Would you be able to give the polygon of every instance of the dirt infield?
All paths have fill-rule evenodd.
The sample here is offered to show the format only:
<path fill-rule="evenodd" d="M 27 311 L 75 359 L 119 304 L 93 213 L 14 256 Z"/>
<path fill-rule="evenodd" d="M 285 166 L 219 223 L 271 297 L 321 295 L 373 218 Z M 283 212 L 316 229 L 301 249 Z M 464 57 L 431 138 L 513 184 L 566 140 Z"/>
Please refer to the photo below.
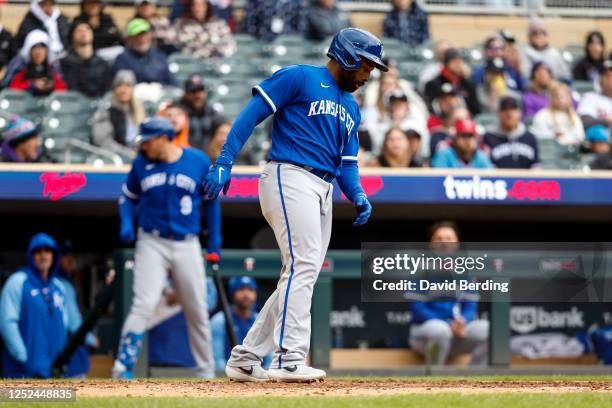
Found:
<path fill-rule="evenodd" d="M 372 396 L 445 392 L 465 394 L 516 393 L 526 392 L 533 393 L 558 393 L 599 392 L 612 393 L 612 381 L 562 380 L 519 380 L 506 380 L 502 381 L 488 380 L 413 380 L 408 379 L 382 379 L 378 380 L 360 379 L 329 379 L 321 383 L 301 384 L 273 383 L 255 384 L 236 383 L 223 380 L 209 381 L 185 380 L 138 380 L 134 381 L 102 380 L 62 381 L 12 381 L 1 386 L 20 387 L 65 387 L 76 388 L 78 397 L 207 397 L 300 396 Z"/>

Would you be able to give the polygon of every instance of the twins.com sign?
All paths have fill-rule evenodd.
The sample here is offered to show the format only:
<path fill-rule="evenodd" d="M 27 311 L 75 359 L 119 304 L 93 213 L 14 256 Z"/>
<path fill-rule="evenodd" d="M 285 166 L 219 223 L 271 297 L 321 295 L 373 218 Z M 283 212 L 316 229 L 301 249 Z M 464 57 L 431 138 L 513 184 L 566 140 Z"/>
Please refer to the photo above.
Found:
<path fill-rule="evenodd" d="M 488 178 L 484 179 L 478 176 L 467 178 L 461 177 L 447 176 L 443 182 L 446 198 L 450 200 L 479 200 L 488 201 L 492 200 L 497 201 L 507 200 L 532 201 L 559 201 L 561 198 L 561 188 L 559 182 L 554 180 L 534 180 L 518 179 L 511 181 L 502 179 Z"/>

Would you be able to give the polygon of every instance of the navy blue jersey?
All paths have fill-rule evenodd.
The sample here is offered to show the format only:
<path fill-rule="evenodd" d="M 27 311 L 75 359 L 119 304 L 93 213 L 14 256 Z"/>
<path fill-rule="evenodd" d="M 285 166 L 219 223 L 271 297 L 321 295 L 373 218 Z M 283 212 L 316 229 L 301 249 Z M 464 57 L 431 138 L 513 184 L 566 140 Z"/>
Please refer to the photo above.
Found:
<path fill-rule="evenodd" d="M 272 134 L 272 146 L 268 156 L 270 160 L 288 162 L 308 166 L 337 175 L 341 172 L 342 160 L 356 160 L 359 146 L 357 133 L 361 117 L 359 108 L 352 95 L 339 89 L 334 78 L 325 66 L 294 65 L 283 68 L 254 88 L 253 93 L 258 92 L 273 110 L 274 116 Z"/>
<path fill-rule="evenodd" d="M 151 160 L 140 154 L 134 161 L 123 188 L 124 196 L 134 201 L 138 201 L 138 222 L 140 227 L 147 231 L 156 231 L 162 236 L 184 237 L 189 234 L 197 235 L 200 231 L 200 206 L 202 202 L 203 182 L 210 165 L 210 160 L 203 152 L 190 148 L 186 148 L 179 159 L 172 163 Z M 210 240 L 220 241 L 220 214 L 216 208 L 213 212 L 215 216 L 209 218 L 208 213 L 209 206 L 218 206 L 218 203 L 207 201 L 207 220 L 210 233 L 209 244 L 209 249 L 216 249 L 211 247 Z"/>

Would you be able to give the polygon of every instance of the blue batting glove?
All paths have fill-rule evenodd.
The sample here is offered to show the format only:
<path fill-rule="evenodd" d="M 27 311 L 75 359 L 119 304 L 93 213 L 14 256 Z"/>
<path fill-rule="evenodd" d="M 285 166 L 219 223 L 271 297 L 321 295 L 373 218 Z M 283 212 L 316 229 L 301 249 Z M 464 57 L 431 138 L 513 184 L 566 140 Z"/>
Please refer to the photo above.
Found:
<path fill-rule="evenodd" d="M 372 211 L 372 207 L 365 194 L 361 194 L 356 197 L 354 204 L 358 212 L 358 215 L 354 221 L 353 226 L 357 227 L 366 224 L 370 216 Z"/>
<path fill-rule="evenodd" d="M 135 232 L 133 226 L 128 224 L 122 224 L 120 230 L 120 238 L 121 242 L 127 245 L 131 245 L 135 240 Z"/>
<path fill-rule="evenodd" d="M 206 197 L 213 200 L 217 198 L 222 189 L 224 194 L 226 194 L 229 188 L 231 179 L 231 165 L 216 162 L 210 169 L 206 177 L 204 184 L 204 192 Z"/>

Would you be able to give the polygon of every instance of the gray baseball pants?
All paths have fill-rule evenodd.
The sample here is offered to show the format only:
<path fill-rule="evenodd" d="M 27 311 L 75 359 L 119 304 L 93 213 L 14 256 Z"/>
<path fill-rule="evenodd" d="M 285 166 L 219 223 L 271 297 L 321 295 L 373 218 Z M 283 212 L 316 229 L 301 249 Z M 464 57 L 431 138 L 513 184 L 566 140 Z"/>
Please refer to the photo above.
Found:
<path fill-rule="evenodd" d="M 185 314 L 188 327 L 189 344 L 196 363 L 197 375 L 204 377 L 214 376 L 215 365 L 212 350 L 212 338 L 208 313 L 206 280 L 201 247 L 197 237 L 182 241 L 169 240 L 140 230 L 136 244 L 133 292 L 133 302 L 128 316 L 123 326 L 122 337 L 129 333 L 142 333 L 146 331 L 148 322 L 152 319 L 155 309 L 161 298 L 169 272 L 180 303 Z"/>
<path fill-rule="evenodd" d="M 435 365 L 444 365 L 449 357 L 453 357 L 457 355 L 470 353 L 472 356 L 471 365 L 481 365 L 486 363 L 487 359 L 488 346 L 489 322 L 485 320 L 476 320 L 472 321 L 466 325 L 466 336 L 462 338 L 454 337 L 450 325 L 446 321 L 438 319 L 432 319 L 420 324 L 411 326 L 410 335 L 410 344 L 412 348 L 424 355 L 427 363 Z"/>
<path fill-rule="evenodd" d="M 233 348 L 230 359 L 227 364 L 234 367 L 243 367 L 260 364 L 265 356 L 274 351 L 274 357 L 271 367 L 278 368 L 304 364 L 310 346 L 311 324 L 311 303 L 314 286 L 323 263 L 331 235 L 332 215 L 332 185 L 300 167 L 285 163 L 269 162 L 265 167 L 259 180 L 259 194 L 262 213 L 273 230 L 281 253 L 282 267 L 276 289 L 266 302 L 242 344 Z"/>

